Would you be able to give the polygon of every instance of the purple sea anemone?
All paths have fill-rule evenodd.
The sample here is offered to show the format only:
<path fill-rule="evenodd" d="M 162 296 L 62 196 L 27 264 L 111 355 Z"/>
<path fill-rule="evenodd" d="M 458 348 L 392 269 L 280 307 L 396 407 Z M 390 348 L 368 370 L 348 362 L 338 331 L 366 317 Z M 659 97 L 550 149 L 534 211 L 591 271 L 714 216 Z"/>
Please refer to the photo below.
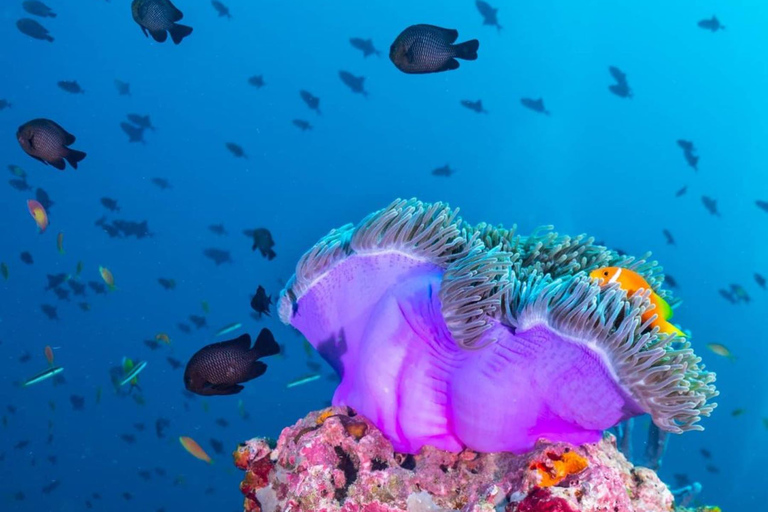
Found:
<path fill-rule="evenodd" d="M 416 453 L 424 444 L 451 451 L 528 451 L 539 438 L 576 444 L 598 441 L 603 431 L 628 418 L 647 412 L 661 429 L 675 433 L 702 428 L 696 423 L 714 409 L 714 374 L 705 371 L 686 339 L 662 334 L 641 321 L 641 314 L 650 307 L 647 293 L 629 296 L 616 285 L 601 287 L 587 276 L 590 271 L 605 266 L 626 266 L 641 274 L 668 301 L 670 294 L 659 288 L 664 278 L 655 262 L 623 257 L 583 236 L 561 236 L 546 229 L 524 237 L 502 227 L 470 226 L 444 203 L 428 204 L 413 200 L 398 200 L 354 226 L 348 225 L 332 231 L 302 257 L 279 302 L 280 318 L 298 329 L 341 376 L 332 404 L 351 406 L 376 424 L 399 452 Z"/>

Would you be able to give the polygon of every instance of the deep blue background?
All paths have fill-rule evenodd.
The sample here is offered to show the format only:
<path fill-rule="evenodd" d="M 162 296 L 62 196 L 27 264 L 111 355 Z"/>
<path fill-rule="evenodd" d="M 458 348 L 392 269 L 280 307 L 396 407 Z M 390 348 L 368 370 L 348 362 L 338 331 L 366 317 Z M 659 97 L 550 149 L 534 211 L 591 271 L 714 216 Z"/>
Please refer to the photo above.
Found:
<path fill-rule="evenodd" d="M 271 435 L 330 398 L 334 385 L 326 380 L 288 390 L 284 384 L 307 371 L 300 338 L 273 318 L 257 323 L 249 318 L 249 297 L 259 283 L 276 296 L 301 254 L 330 229 L 359 219 L 398 196 L 450 202 L 471 222 L 517 223 L 524 234 L 541 224 L 553 224 L 563 233 L 588 233 L 637 255 L 650 249 L 679 284 L 684 302 L 675 319 L 694 332 L 694 346 L 718 376 L 721 407 L 705 422 L 706 432 L 674 436 L 661 476 L 685 473 L 704 484 L 704 500 L 730 510 L 750 510 L 763 500 L 763 490 L 750 487 L 768 455 L 766 385 L 765 292 L 755 287 L 752 272 L 768 273 L 767 216 L 753 205 L 756 198 L 768 199 L 765 144 L 768 127 L 767 6 L 757 2 L 698 1 L 694 3 L 581 1 L 515 2 L 496 0 L 503 31 L 483 26 L 472 0 L 370 1 L 227 1 L 234 19 L 219 19 L 208 1 L 178 1 L 194 33 L 179 46 L 147 40 L 131 18 L 129 0 L 46 0 L 59 17 L 41 21 L 57 40 L 52 44 L 24 37 L 13 24 L 24 14 L 18 1 L 0 5 L 0 95 L 14 104 L 0 114 L 0 164 L 19 164 L 54 200 L 49 231 L 39 236 L 24 203 L 32 195 L 0 186 L 0 259 L 10 266 L 10 280 L 0 282 L 0 406 L 10 425 L 0 429 L 0 510 L 82 510 L 92 491 L 104 496 L 96 510 L 238 510 L 240 474 L 223 455 L 210 467 L 189 457 L 175 439 L 190 434 L 211 453 L 208 438 L 224 440 L 227 452 L 248 436 Z M 237 397 L 189 400 L 182 394 L 181 370 L 170 370 L 165 355 L 184 360 L 214 337 L 215 329 L 237 320 L 253 333 L 267 325 L 287 347 L 287 358 L 269 361 L 269 371 Z M 479 60 L 448 73 L 414 77 L 398 72 L 385 56 L 390 43 L 403 28 L 418 22 L 458 28 L 461 40 L 480 38 Z M 73 147 L 89 153 L 79 170 L 57 171 L 25 156 L 14 139 L 17 126 L 35 117 L 53 118 L 78 138 Z M 112 269 L 119 289 L 107 296 L 90 296 L 91 313 L 43 291 L 47 273 L 72 272 L 80 259 L 85 265 L 83 280 L 98 280 L 98 265 Z M 92 223 L 105 212 L 98 200 L 104 195 L 119 199 L 122 219 L 148 220 L 154 239 L 111 239 Z M 150 360 L 141 380 L 147 402 L 143 407 L 113 394 L 107 371 L 125 356 Z M 17 388 L 16 383 L 44 368 L 43 346 L 56 346 L 56 362 L 66 367 L 66 385 Z M 146 133 L 147 145 L 129 144 L 118 125 L 128 113 L 150 114 L 158 131 Z M 242 229 L 267 226 L 274 234 L 278 258 L 271 262 L 252 252 Z M 608 93 L 610 64 L 625 70 L 636 97 L 625 101 Z M 209 329 L 185 335 L 174 326 L 191 314 L 202 314 L 201 300 L 210 302 Z M 742 283 L 754 299 L 749 305 L 730 306 L 716 292 L 732 283 Z M 351 93 L 338 79 L 339 69 L 366 76 L 367 99 Z M 701 156 L 698 174 L 686 166 L 676 139 L 693 139 Z M 349 45 L 349 37 L 371 37 L 384 56 L 365 59 Z M 163 330 L 173 336 L 172 348 L 150 353 L 141 341 Z M 234 264 L 217 267 L 201 253 L 207 246 L 231 250 Z M 518 101 L 522 96 L 543 97 L 551 118 L 524 109 Z M 728 30 L 714 34 L 699 29 L 695 22 L 716 13 Z M 300 88 L 320 96 L 322 117 L 308 110 L 298 96 Z M 707 342 L 727 343 L 737 358 L 733 363 L 704 349 Z M 138 421 L 148 427 L 133 447 L 118 439 Z M 55 86 L 58 80 L 78 80 L 87 93 L 74 97 Z M 459 100 L 481 98 L 490 114 L 481 116 L 459 106 Z M 158 441 L 152 427 L 158 416 L 172 419 L 167 440 Z M 723 218 L 709 216 L 700 202 L 702 194 L 717 198 Z M 137 470 L 165 467 L 169 476 L 144 483 Z M 223 146 L 229 141 L 242 144 L 250 159 L 236 160 Z M 48 321 L 39 310 L 41 302 L 57 305 L 61 321 Z M 432 176 L 430 170 L 448 163 L 459 172 L 447 179 Z M 130 81 L 132 97 L 118 97 L 113 80 Z M 157 286 L 157 277 L 175 277 L 179 288 L 169 292 Z M 174 188 L 163 192 L 149 182 L 152 177 L 168 177 Z M 231 234 L 220 239 L 205 227 L 222 221 Z M 303 133 L 290 124 L 295 117 L 309 120 L 316 129 Z M 86 396 L 85 411 L 71 411 L 71 394 Z M 258 91 L 246 82 L 254 74 L 263 74 L 267 85 Z M 62 485 L 47 497 L 37 493 L 54 478 Z M 45 445 L 48 419 L 54 420 L 54 445 Z M 57 232 L 64 231 L 66 255 L 56 253 Z M 677 247 L 664 245 L 663 227 L 675 234 Z M 237 398 L 243 398 L 251 419 L 239 418 Z M 26 267 L 17 257 L 27 249 L 36 263 Z M 34 355 L 27 365 L 17 362 L 24 350 Z M 689 194 L 677 200 L 673 193 L 685 184 Z M 105 390 L 101 405 L 94 404 L 98 386 Z M 21 439 L 31 440 L 26 450 L 12 448 Z M 704 463 L 719 466 L 720 474 L 706 472 Z M 701 458 L 700 447 L 712 451 L 712 461 Z M 213 422 L 222 416 L 231 423 L 224 429 Z M 170 485 L 177 474 L 186 477 L 183 485 Z M 126 490 L 136 497 L 129 503 L 119 496 Z M 44 459 L 51 454 L 59 456 L 55 467 Z M 22 490 L 27 501 L 12 500 Z"/>

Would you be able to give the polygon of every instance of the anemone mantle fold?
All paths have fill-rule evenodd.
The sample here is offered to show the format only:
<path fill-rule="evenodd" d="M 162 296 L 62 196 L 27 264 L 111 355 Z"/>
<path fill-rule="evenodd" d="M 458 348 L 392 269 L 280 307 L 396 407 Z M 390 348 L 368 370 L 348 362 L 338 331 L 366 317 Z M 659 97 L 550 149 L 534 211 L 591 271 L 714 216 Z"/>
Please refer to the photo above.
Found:
<path fill-rule="evenodd" d="M 427 204 L 413 200 L 398 200 L 355 225 L 332 231 L 302 257 L 278 304 L 281 320 L 297 328 L 339 374 L 340 383 L 333 397 L 334 406 L 349 405 L 372 421 L 398 452 L 417 453 L 424 445 L 455 452 L 466 448 L 482 452 L 526 452 L 540 439 L 577 444 L 599 441 L 603 431 L 628 418 L 648 412 L 660 428 L 675 433 L 702 428 L 696 423 L 713 410 L 714 375 L 705 371 L 687 339 L 661 334 L 640 318 L 650 306 L 647 292 L 629 296 L 616 286 L 601 287 L 587 276 L 590 271 L 605 266 L 625 266 L 642 274 L 659 294 L 670 296 L 661 286 L 663 276 L 655 263 L 620 256 L 585 236 L 567 237 L 545 230 L 524 237 L 502 227 L 470 226 L 459 219 L 458 212 L 441 203 Z"/>

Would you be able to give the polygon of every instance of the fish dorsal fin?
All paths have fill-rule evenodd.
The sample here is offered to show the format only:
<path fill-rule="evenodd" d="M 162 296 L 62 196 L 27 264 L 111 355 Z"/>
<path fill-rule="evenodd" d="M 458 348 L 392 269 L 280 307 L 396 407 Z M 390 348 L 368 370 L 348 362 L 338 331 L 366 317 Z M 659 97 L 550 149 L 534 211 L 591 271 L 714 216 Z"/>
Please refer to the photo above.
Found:
<path fill-rule="evenodd" d="M 437 30 L 445 40 L 445 42 L 449 44 L 453 44 L 457 40 L 459 35 L 458 30 L 454 29 L 447 29 L 440 27 L 436 27 L 432 27 Z"/>
<path fill-rule="evenodd" d="M 242 335 L 237 338 L 231 340 L 225 341 L 211 345 L 207 348 L 220 347 L 225 347 L 227 348 L 241 350 L 245 352 L 249 351 L 251 348 L 251 339 L 250 335 L 246 333 Z"/>
<path fill-rule="evenodd" d="M 280 354 L 280 348 L 275 340 L 273 335 L 269 329 L 265 328 L 261 330 L 252 350 L 258 353 L 259 357 L 264 357 Z"/>

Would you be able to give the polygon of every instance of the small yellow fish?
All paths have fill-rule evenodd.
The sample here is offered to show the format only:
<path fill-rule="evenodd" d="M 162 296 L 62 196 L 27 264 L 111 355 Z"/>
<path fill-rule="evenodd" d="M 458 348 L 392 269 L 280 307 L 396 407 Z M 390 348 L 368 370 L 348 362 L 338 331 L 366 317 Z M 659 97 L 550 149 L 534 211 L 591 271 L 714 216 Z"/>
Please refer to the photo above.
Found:
<path fill-rule="evenodd" d="M 83 263 L 82 261 L 78 261 L 76 269 L 76 277 L 79 277 L 83 269 Z"/>
<path fill-rule="evenodd" d="M 99 272 L 103 280 L 107 285 L 110 290 L 115 290 L 115 281 L 113 275 L 110 270 L 105 267 L 99 265 Z"/>
<path fill-rule="evenodd" d="M 717 343 L 710 343 L 706 345 L 708 349 L 717 355 L 728 358 L 730 360 L 734 361 L 736 358 L 725 345 Z"/>
<path fill-rule="evenodd" d="M 210 312 L 210 307 L 208 302 L 206 301 L 202 301 L 201 304 L 203 310 L 206 314 Z"/>
<path fill-rule="evenodd" d="M 57 249 L 60 254 L 64 254 L 63 242 L 64 234 L 63 232 L 59 232 L 57 236 Z"/>
<path fill-rule="evenodd" d="M 213 462 L 206 452 L 202 449 L 196 441 L 189 437 L 182 436 L 178 438 L 180 442 L 186 451 L 198 459 L 206 462 L 212 464 Z"/>
<path fill-rule="evenodd" d="M 155 338 L 156 341 L 159 341 L 169 345 L 171 344 L 171 340 L 168 334 L 161 332 L 156 335 Z"/>

